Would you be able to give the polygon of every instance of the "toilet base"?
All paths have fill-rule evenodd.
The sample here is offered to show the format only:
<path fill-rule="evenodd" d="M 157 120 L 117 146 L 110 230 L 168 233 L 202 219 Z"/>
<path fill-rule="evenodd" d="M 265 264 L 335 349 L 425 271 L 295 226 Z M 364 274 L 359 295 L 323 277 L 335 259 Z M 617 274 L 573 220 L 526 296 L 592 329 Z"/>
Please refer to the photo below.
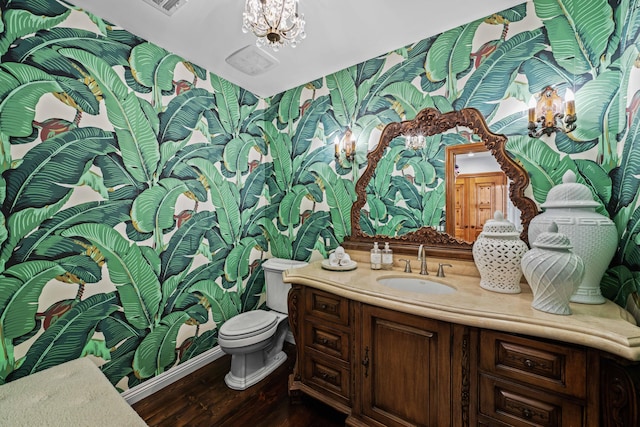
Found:
<path fill-rule="evenodd" d="M 280 351 L 268 360 L 266 362 L 265 366 L 246 376 L 242 377 L 233 374 L 233 369 L 225 375 L 225 382 L 229 388 L 236 390 L 244 390 L 264 379 L 287 360 L 287 356 L 284 351 Z M 232 357 L 244 357 L 237 354 Z"/>

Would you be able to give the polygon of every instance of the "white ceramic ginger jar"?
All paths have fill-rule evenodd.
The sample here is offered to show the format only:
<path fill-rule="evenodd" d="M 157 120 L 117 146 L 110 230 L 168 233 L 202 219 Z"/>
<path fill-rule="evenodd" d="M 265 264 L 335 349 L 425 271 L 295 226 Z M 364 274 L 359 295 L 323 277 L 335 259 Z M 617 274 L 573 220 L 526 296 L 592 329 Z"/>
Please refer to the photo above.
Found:
<path fill-rule="evenodd" d="M 569 303 L 571 296 L 579 285 L 586 269 L 580 257 L 571 252 L 571 244 L 569 238 L 564 233 L 559 233 L 557 225 L 552 222 L 548 231 L 540 234 L 532 245 L 532 249 L 523 256 L 521 263 L 523 273 L 532 290 L 534 296 L 531 305 L 534 309 L 552 314 L 565 315 L 572 314 Z"/>
<path fill-rule="evenodd" d="M 528 233 L 529 242 L 534 242 L 541 233 L 546 231 L 553 221 L 557 224 L 559 232 L 565 234 L 569 239 L 573 247 L 573 252 L 583 260 L 585 267 L 585 274 L 580 284 L 571 298 L 571 302 L 590 304 L 601 304 L 605 302 L 605 298 L 601 294 L 600 283 L 614 255 L 618 245 L 618 236 L 616 227 L 611 219 L 596 212 L 595 208 L 599 205 L 593 198 L 591 191 L 587 186 L 576 182 L 576 176 L 574 172 L 568 170 L 563 177 L 563 183 L 555 186 L 548 192 L 546 201 L 541 206 L 545 212 L 534 217 L 530 223 Z"/>
<path fill-rule="evenodd" d="M 480 286 L 484 289 L 501 293 L 520 293 L 521 289 L 519 283 L 522 276 L 521 265 L 521 259 L 528 249 L 527 245 L 521 240 L 514 224 L 505 219 L 502 212 L 496 211 L 493 219 L 486 222 L 481 233 L 474 243 L 472 248 L 473 258 L 481 277 Z"/>

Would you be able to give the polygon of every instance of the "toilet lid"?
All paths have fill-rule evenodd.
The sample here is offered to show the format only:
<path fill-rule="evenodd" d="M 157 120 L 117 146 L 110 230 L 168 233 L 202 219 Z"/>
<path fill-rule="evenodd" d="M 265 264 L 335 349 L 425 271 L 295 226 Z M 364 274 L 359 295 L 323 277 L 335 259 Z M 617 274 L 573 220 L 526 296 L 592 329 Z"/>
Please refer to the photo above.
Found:
<path fill-rule="evenodd" d="M 273 312 L 261 310 L 255 310 L 240 314 L 232 318 L 223 324 L 219 332 L 219 336 L 227 340 L 245 339 L 265 332 L 270 328 L 274 328 L 277 324 L 277 317 Z"/>
<path fill-rule="evenodd" d="M 273 270 L 278 272 L 282 272 L 288 269 L 303 267 L 309 264 L 303 261 L 299 261 L 287 259 L 277 258 L 271 258 L 264 261 L 262 265 L 263 269 L 268 269 Z"/>

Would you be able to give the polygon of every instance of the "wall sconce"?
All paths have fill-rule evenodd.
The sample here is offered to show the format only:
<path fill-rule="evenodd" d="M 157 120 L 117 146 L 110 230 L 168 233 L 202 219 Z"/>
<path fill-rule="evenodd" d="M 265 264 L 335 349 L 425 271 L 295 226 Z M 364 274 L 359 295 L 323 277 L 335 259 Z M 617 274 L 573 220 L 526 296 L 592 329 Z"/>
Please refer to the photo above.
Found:
<path fill-rule="evenodd" d="M 426 141 L 425 136 L 420 134 L 421 135 L 403 135 L 405 141 L 405 145 L 406 149 L 412 149 L 415 151 L 422 149 L 426 146 Z"/>
<path fill-rule="evenodd" d="M 528 120 L 529 137 L 538 138 L 544 134 L 548 136 L 555 132 L 559 132 L 569 133 L 576 129 L 576 124 L 577 116 L 575 110 L 575 104 L 573 92 L 569 89 L 566 89 L 564 102 L 555 89 L 548 85 L 540 94 L 537 101 L 533 95 L 529 103 Z"/>
<path fill-rule="evenodd" d="M 341 140 L 337 136 L 334 143 L 335 145 L 335 157 L 337 161 L 339 161 L 343 152 L 347 161 L 352 162 L 355 160 L 356 148 L 356 142 L 352 134 L 352 130 L 347 130 L 345 134 Z"/>

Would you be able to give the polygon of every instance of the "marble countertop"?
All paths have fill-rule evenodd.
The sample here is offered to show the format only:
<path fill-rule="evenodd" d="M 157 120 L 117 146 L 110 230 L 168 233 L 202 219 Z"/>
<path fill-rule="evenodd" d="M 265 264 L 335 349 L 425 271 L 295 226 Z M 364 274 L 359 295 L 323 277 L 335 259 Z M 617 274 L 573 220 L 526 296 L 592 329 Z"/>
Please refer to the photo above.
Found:
<path fill-rule="evenodd" d="M 433 272 L 428 276 L 405 272 L 396 265 L 393 270 L 371 270 L 368 263 L 360 262 L 354 271 L 331 271 L 323 269 L 319 260 L 305 267 L 287 270 L 284 274 L 284 281 L 308 286 L 364 303 L 449 322 L 476 327 L 529 335 L 582 345 L 606 351 L 633 361 L 640 361 L 640 329 L 627 311 L 610 301 L 600 305 L 571 304 L 572 314 L 567 316 L 549 314 L 533 309 L 530 304 L 533 298 L 532 292 L 526 283 L 522 283 L 522 292 L 518 294 L 503 294 L 481 289 L 479 277 L 468 272 L 469 268 L 448 268 L 446 278 L 437 278 Z M 442 295 L 428 294 L 398 290 L 378 284 L 377 279 L 388 276 L 421 278 L 455 287 L 456 293 Z"/>

